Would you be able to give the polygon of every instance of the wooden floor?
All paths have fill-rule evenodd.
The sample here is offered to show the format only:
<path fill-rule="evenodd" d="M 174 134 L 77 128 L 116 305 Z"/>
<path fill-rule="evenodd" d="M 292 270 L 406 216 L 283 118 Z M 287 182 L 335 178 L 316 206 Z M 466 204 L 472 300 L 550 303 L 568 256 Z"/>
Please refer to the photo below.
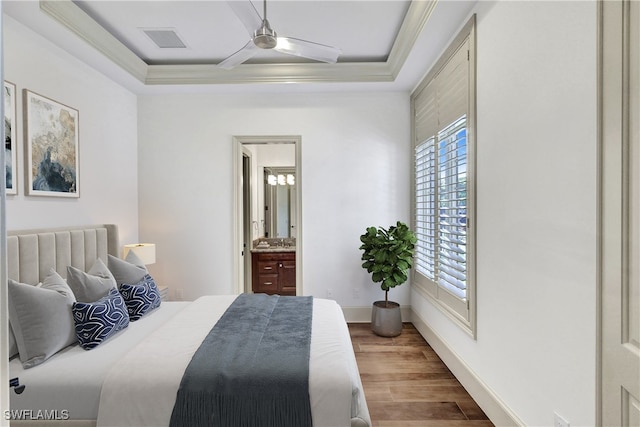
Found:
<path fill-rule="evenodd" d="M 371 332 L 370 324 L 348 324 L 372 422 L 374 427 L 487 427 L 494 426 L 482 411 L 418 332 L 413 325 L 405 322 L 401 336 L 393 338 L 386 338 L 377 336 Z"/>

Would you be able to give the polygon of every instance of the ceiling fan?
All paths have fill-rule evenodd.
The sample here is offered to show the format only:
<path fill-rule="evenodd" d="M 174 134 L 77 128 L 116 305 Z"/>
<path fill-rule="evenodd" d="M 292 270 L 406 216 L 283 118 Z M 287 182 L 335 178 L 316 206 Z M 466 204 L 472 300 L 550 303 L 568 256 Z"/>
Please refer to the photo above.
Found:
<path fill-rule="evenodd" d="M 264 7 L 263 17 L 260 16 L 250 0 L 242 1 L 232 0 L 227 2 L 250 33 L 251 38 L 245 46 L 219 63 L 218 67 L 225 69 L 231 69 L 251 58 L 262 49 L 268 50 L 272 49 L 279 52 L 328 63 L 336 63 L 341 50 L 337 48 L 296 38 L 278 36 L 271 27 L 267 19 L 267 9 L 266 0 L 264 0 Z"/>

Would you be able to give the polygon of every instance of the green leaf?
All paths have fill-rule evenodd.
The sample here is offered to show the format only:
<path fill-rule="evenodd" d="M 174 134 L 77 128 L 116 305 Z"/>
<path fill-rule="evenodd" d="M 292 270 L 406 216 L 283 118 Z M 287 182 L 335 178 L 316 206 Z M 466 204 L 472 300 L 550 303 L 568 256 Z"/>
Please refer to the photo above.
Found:
<path fill-rule="evenodd" d="M 372 274 L 372 280 L 376 283 L 381 282 L 381 288 L 386 291 L 407 281 L 408 277 L 407 272 L 412 266 L 415 246 L 417 239 L 415 235 L 406 224 L 398 221 L 387 229 L 383 227 L 368 227 L 360 239 L 361 244 L 359 249 L 363 251 L 361 258 L 363 262 L 362 267 Z"/>
<path fill-rule="evenodd" d="M 404 260 L 402 259 L 400 259 L 397 263 L 397 268 L 401 270 L 405 270 L 409 268 L 410 266 L 410 264 Z"/>
<path fill-rule="evenodd" d="M 401 284 L 405 282 L 407 279 L 407 278 L 406 274 L 398 273 L 394 273 L 393 276 L 394 280 L 397 284 Z"/>
<path fill-rule="evenodd" d="M 377 251 L 374 256 L 376 264 L 377 263 L 384 263 L 388 258 L 387 253 L 383 251 Z"/>

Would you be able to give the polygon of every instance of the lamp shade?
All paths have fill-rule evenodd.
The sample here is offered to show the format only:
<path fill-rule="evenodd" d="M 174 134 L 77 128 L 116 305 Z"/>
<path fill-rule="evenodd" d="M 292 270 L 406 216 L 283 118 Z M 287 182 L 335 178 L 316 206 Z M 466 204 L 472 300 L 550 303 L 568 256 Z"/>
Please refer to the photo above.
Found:
<path fill-rule="evenodd" d="M 135 244 L 129 244 L 124 246 L 124 251 L 123 256 L 125 259 L 129 251 L 133 251 L 138 258 L 146 265 L 155 263 L 156 259 L 156 249 L 155 244 L 151 243 L 137 243 Z"/>

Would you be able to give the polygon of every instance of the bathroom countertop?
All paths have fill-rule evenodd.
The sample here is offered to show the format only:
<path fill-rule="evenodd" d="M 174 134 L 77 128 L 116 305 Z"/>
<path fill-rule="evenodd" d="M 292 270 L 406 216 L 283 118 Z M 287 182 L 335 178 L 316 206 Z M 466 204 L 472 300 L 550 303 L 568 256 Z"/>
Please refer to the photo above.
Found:
<path fill-rule="evenodd" d="M 296 248 L 291 246 L 287 247 L 287 246 L 271 246 L 267 247 L 261 248 L 256 247 L 252 248 L 250 252 L 263 253 L 286 252 L 295 252 Z"/>

